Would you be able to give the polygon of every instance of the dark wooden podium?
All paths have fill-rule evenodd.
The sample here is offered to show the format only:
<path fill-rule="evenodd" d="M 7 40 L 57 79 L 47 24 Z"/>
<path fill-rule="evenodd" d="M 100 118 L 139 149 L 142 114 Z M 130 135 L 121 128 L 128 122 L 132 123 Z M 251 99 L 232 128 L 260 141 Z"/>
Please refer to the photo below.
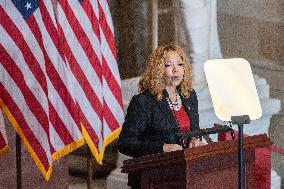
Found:
<path fill-rule="evenodd" d="M 237 139 L 232 141 L 224 141 L 210 144 L 190 149 L 172 152 L 145 156 L 124 161 L 122 172 L 134 174 L 140 177 L 140 185 L 142 189 L 180 189 L 184 188 L 189 189 L 211 189 L 215 188 L 222 189 L 229 189 L 238 188 L 238 143 Z M 255 149 L 260 148 L 267 147 L 271 144 L 271 140 L 265 134 L 244 138 L 245 183 L 245 189 L 253 189 L 257 188 L 255 185 Z"/>

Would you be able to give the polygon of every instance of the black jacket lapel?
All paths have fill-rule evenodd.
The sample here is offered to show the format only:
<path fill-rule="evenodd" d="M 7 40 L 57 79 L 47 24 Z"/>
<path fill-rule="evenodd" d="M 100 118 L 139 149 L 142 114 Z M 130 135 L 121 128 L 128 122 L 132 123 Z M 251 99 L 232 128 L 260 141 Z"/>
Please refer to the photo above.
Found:
<path fill-rule="evenodd" d="M 166 117 L 169 121 L 170 125 L 173 126 L 173 125 L 177 126 L 177 124 L 174 116 L 171 109 L 170 108 L 166 99 L 167 98 L 163 98 L 162 100 L 158 102 L 159 107 L 162 111 Z"/>
<path fill-rule="evenodd" d="M 186 112 L 190 119 L 191 115 L 191 109 L 189 105 L 189 98 L 186 98 L 181 95 L 180 94 L 182 102 L 184 108 Z"/>
<path fill-rule="evenodd" d="M 159 108 L 160 108 L 166 117 L 168 119 L 171 126 L 175 126 L 178 127 L 177 123 L 172 111 L 169 106 L 167 101 L 166 98 L 168 95 L 165 89 L 163 92 L 163 97 L 161 101 L 158 101 Z"/>

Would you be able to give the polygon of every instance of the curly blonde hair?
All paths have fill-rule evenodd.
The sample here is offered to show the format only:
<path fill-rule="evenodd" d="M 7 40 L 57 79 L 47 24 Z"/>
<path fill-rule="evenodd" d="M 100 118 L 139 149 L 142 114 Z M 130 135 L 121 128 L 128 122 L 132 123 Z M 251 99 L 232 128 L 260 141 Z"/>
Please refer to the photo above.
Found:
<path fill-rule="evenodd" d="M 151 54 L 148 63 L 144 72 L 139 82 L 139 92 L 143 92 L 143 91 L 147 90 L 155 96 L 157 100 L 161 100 L 163 96 L 163 91 L 165 88 L 165 86 L 163 78 L 164 70 L 165 66 L 164 65 L 167 52 L 171 51 L 175 52 L 179 54 L 184 64 L 184 75 L 183 79 L 181 83 L 178 87 L 178 89 L 182 96 L 187 97 L 189 97 L 192 85 L 192 67 L 188 57 L 187 56 L 184 51 L 180 47 L 176 45 L 170 44 L 171 45 L 167 45 L 161 46 L 155 49 Z"/>

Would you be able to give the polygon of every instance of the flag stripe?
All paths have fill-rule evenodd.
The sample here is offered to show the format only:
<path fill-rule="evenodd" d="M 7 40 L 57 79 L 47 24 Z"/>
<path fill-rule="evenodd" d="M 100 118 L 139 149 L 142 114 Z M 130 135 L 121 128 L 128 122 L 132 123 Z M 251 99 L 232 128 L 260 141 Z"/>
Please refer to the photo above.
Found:
<path fill-rule="evenodd" d="M 55 114 L 59 122 L 62 123 L 61 127 L 65 126 L 65 129 L 59 129 L 61 128 L 54 129 L 58 131 L 58 135 L 62 136 L 61 137 L 61 138 L 65 138 L 65 135 L 70 135 L 73 140 L 75 140 L 81 137 L 81 129 L 80 129 L 78 124 L 74 120 L 73 116 L 80 117 L 77 115 L 71 116 L 70 113 L 59 95 L 52 85 L 49 86 L 51 92 L 52 90 L 52 94 L 53 96 L 50 100 L 52 106 L 51 110 L 54 109 L 54 112 L 50 112 L 50 114 Z M 74 114 L 76 113 L 76 108 L 75 106 L 73 110 L 71 110 L 73 115 Z M 58 126 L 59 127 L 56 122 L 52 122 L 56 127 Z M 57 109 L 54 108 L 56 107 Z"/>
<path fill-rule="evenodd" d="M 28 123 L 27 123 L 24 117 L 25 117 L 22 113 L 23 105 L 24 107 L 24 102 L 18 105 L 15 102 L 17 98 L 17 101 L 24 100 L 21 98 L 19 98 L 19 94 L 16 98 L 11 96 L 10 95 L 10 91 L 7 91 L 6 87 L 0 82 L 0 86 L 1 98 L 4 101 L 8 103 L 4 104 L 7 106 L 9 110 L 13 110 L 13 115 L 17 121 L 21 123 L 21 127 L 15 129 L 20 129 L 23 134 L 22 136 L 25 136 L 25 139 L 29 144 L 35 152 L 35 153 L 39 159 L 40 159 L 42 164 L 46 171 L 48 170 L 49 166 L 50 158 L 46 156 L 46 153 L 41 153 L 44 152 L 49 151 L 48 148 L 49 144 L 44 144 L 44 138 L 46 138 L 46 136 L 42 136 L 42 139 L 39 140 L 33 133 L 35 132 L 29 129 L 31 128 L 27 125 L 32 125 Z M 26 112 L 26 114 L 30 113 L 27 107 L 25 108 Z M 2 66 L 1 66 L 0 65 L 1 69 L 0 69 L 2 73 Z M 33 120 L 29 120 L 29 122 L 35 121 Z M 42 148 L 42 147 L 46 147 L 47 148 Z M 30 116 L 31 118 L 34 116 Z M 28 142 L 31 141 L 33 142 Z"/>
<path fill-rule="evenodd" d="M 60 150 L 64 148 L 65 146 L 64 142 L 62 141 L 62 137 L 58 135 L 57 131 L 55 131 L 54 127 L 51 123 L 50 126 L 50 131 L 49 129 L 50 134 L 50 138 L 53 138 L 57 140 L 52 140 L 50 141 L 52 146 L 53 146 L 54 150 L 55 151 L 51 150 L 52 154 L 56 153 L 55 152 Z"/>
<path fill-rule="evenodd" d="M 1 24 L 3 27 L 8 32 L 15 43 L 17 44 L 17 45 L 20 49 L 23 49 L 23 51 L 22 52 L 24 56 L 24 58 L 28 66 L 33 73 L 42 87 L 46 94 L 47 93 L 47 86 L 46 86 L 45 77 L 44 76 L 46 75 L 43 73 L 42 68 L 43 67 L 43 64 L 42 64 L 43 60 L 40 59 L 38 56 L 40 56 L 41 53 L 36 49 L 36 53 L 34 54 L 29 47 L 29 42 L 34 42 L 35 40 L 32 33 L 30 31 L 29 29 L 27 29 L 27 26 L 23 25 L 23 24 L 17 23 L 19 21 L 11 20 L 9 16 L 11 16 L 11 15 L 8 16 L 5 11 L 6 11 L 11 14 L 9 11 L 6 10 L 4 11 L 2 7 L 0 8 L 0 14 L 2 19 L 1 19 Z M 23 36 L 20 30 L 29 31 L 28 33 L 26 33 L 26 36 Z M 34 55 L 37 54 L 38 56 L 35 57 Z M 27 35 L 30 37 L 27 39 Z M 38 61 L 39 58 L 41 62 Z M 16 25 L 14 24 L 15 23 L 19 25 Z M 30 38 L 33 38 L 33 39 L 30 39 Z M 13 17 L 13 14 L 12 17 Z M 16 15 L 19 16 L 19 15 Z"/>
<path fill-rule="evenodd" d="M 77 76 L 78 73 L 80 74 L 77 80 L 73 74 L 70 74 L 71 79 L 76 87 L 77 93 L 80 94 L 80 98 L 77 98 L 78 103 L 77 106 L 80 112 L 81 118 L 85 126 L 87 126 L 92 127 L 89 125 L 94 125 L 98 126 L 95 128 L 99 129 L 101 124 L 100 118 L 98 116 L 97 112 L 93 109 L 91 104 L 90 104 L 88 99 L 86 95 L 88 95 L 83 91 L 87 89 L 86 88 L 82 88 L 80 84 L 76 82 L 81 81 L 81 77 L 85 77 L 84 76 L 83 72 L 80 73 L 79 72 L 80 70 L 80 66 L 76 72 L 76 68 L 74 71 Z M 72 57 L 73 55 L 70 53 L 69 55 Z M 68 49 L 66 52 L 71 49 L 66 48 Z M 89 95 L 90 97 L 92 96 L 90 95 Z"/>
<path fill-rule="evenodd" d="M 53 106 L 56 107 L 56 112 L 60 113 L 58 115 L 61 120 L 65 120 L 68 119 L 68 121 L 72 126 L 73 129 L 75 129 L 76 133 L 80 133 L 80 128 L 78 120 L 78 115 L 76 115 L 76 107 L 75 103 L 70 95 L 68 90 L 67 90 L 60 77 L 54 68 L 51 63 L 50 68 L 48 65 L 47 68 L 47 74 L 48 72 L 50 78 L 53 82 L 49 81 L 50 85 L 49 89 L 53 96 L 50 100 Z M 65 125 L 69 125 L 68 123 L 64 123 Z"/>
<path fill-rule="evenodd" d="M 90 1 L 84 1 L 82 4 L 82 6 L 86 14 L 91 22 L 90 24 L 91 24 L 95 35 L 96 35 L 97 41 L 95 45 L 97 48 L 95 49 L 99 49 L 95 52 L 98 54 L 100 53 L 100 49 L 99 46 L 100 48 L 99 40 L 100 40 L 97 36 L 100 36 L 99 23 L 99 19 L 98 21 L 99 17 L 97 13 L 96 15 L 96 11 L 91 9 L 92 8 L 89 8 L 93 6 Z M 78 15 L 77 17 L 79 17 Z M 98 11 L 97 12 L 98 14 Z"/>
<path fill-rule="evenodd" d="M 110 30 L 113 35 L 114 33 L 113 24 L 110 11 L 109 6 L 107 1 L 103 0 L 98 0 L 99 5 L 101 10 L 100 11 L 100 16 L 105 17 L 104 22 L 106 22 L 109 27 Z"/>
<path fill-rule="evenodd" d="M 75 112 L 71 110 L 68 112 L 65 108 L 66 107 L 64 103 L 65 103 L 69 102 L 71 106 L 70 108 L 75 108 L 75 105 L 69 93 L 58 74 L 57 71 L 52 63 L 45 50 L 42 43 L 39 42 L 40 46 L 44 53 L 46 66 L 46 69 L 48 76 L 47 80 L 49 81 L 49 95 L 52 94 L 52 96 L 57 98 L 50 98 L 50 100 L 54 102 L 50 104 L 50 108 L 49 117 L 51 120 L 53 125 L 57 125 L 54 129 L 58 132 L 59 137 L 61 135 L 62 139 L 66 145 L 71 143 L 72 141 L 73 143 L 73 138 L 68 130 L 69 127 L 67 127 L 68 123 L 63 123 L 64 117 L 60 118 L 60 115 L 58 115 L 57 111 L 61 111 L 61 115 L 62 116 L 68 116 L 68 117 L 70 121 L 69 122 L 73 127 L 76 126 L 79 128 L 79 122 L 75 123 L 74 119 L 71 117 L 69 113 L 70 112 L 74 112 L 73 115 L 76 121 L 76 117 Z M 40 14 L 36 16 L 38 24 L 38 25 L 42 25 L 41 20 L 40 22 L 41 15 Z M 45 39 L 46 41 L 46 38 L 50 39 L 48 35 L 47 35 Z M 37 38 L 38 40 L 42 37 L 38 36 Z M 49 45 L 53 44 L 51 43 L 53 42 L 49 41 Z M 57 91 L 61 93 L 59 97 Z M 81 133 L 78 129 L 76 133 Z M 44 25 L 40 28 L 45 29 Z M 47 33 L 46 29 L 45 31 L 41 33 Z M 33 27 L 37 29 L 37 25 Z M 54 87 L 57 87 L 57 90 L 54 89 Z M 65 102 L 61 100 L 64 98 Z M 60 106 L 57 105 L 60 104 Z"/>
<path fill-rule="evenodd" d="M 105 104 L 104 109 L 104 118 L 106 121 L 108 125 L 110 130 L 113 131 L 116 129 L 117 129 L 117 125 L 119 125 L 118 121 L 117 120 L 114 116 L 112 112 L 109 108 L 107 104 Z"/>
<path fill-rule="evenodd" d="M 72 24 L 78 24 L 70 21 L 70 27 L 69 23 L 66 18 L 63 9 L 59 9 L 59 13 L 62 17 L 61 16 L 62 20 L 59 20 L 60 24 L 65 26 L 65 27 L 61 29 L 66 29 L 65 33 L 64 32 L 65 36 L 72 36 L 73 41 L 68 41 L 68 37 L 67 40 L 68 44 L 65 49 L 69 50 L 65 51 L 69 58 L 68 61 L 73 72 L 77 80 L 79 80 L 80 85 L 83 86 L 84 93 L 88 98 L 91 103 L 97 114 L 95 121 L 92 117 L 95 115 L 90 115 L 90 107 L 84 107 L 84 102 L 80 102 L 80 98 L 78 99 L 79 105 L 90 125 L 92 129 L 96 132 L 97 136 L 101 133 L 101 125 L 102 125 L 101 121 L 102 99 L 102 93 L 101 80 L 95 79 L 88 79 L 92 76 L 97 76 L 93 78 L 99 77 L 94 73 L 92 67 L 88 67 L 90 63 L 88 58 L 82 48 L 87 48 L 86 44 L 90 45 L 89 41 L 81 45 L 85 45 L 82 47 L 76 39 L 75 34 L 71 28 L 80 28 L 78 25 L 72 26 Z M 67 2 L 62 1 L 62 7 L 67 8 L 67 10 L 70 10 L 69 6 L 63 4 Z M 74 68 L 76 62 L 80 64 L 80 68 Z M 86 87 L 90 84 L 92 86 L 96 86 L 96 88 L 93 87 L 86 90 Z M 81 79 L 86 77 L 88 82 L 84 82 L 80 81 Z M 100 101 L 91 102 L 95 100 L 99 99 Z M 101 65 L 97 62 L 94 62 L 99 66 Z M 85 129 L 91 132 L 90 128 Z M 97 138 L 93 138 L 94 141 L 98 140 Z M 78 69 L 80 73 L 80 76 L 78 76 Z M 88 40 L 86 37 L 83 41 Z M 66 28 L 66 24 L 70 29 Z M 83 29 L 79 32 L 84 32 Z M 91 135 L 93 133 L 88 133 Z M 61 37 L 64 39 L 64 36 Z M 70 13 L 70 11 L 67 12 Z M 85 126 L 88 127 L 88 125 Z M 74 20 L 76 19 L 71 19 Z"/>
<path fill-rule="evenodd" d="M 89 17 L 85 16 L 83 21 L 82 19 L 80 23 L 77 19 L 82 17 L 76 17 L 72 9 L 68 3 L 67 4 L 66 2 L 65 7 L 69 13 L 66 18 L 70 24 L 70 26 L 76 37 L 75 37 L 78 41 L 82 49 L 85 53 L 87 57 L 92 68 L 101 82 L 101 68 L 99 64 L 96 63 L 100 61 L 99 60 L 97 53 L 94 51 L 96 46 L 91 44 L 91 41 L 95 41 L 94 42 L 98 41 L 96 37 L 94 35 L 90 36 L 90 41 L 87 35 L 87 32 L 89 35 L 93 33 L 85 31 L 84 30 L 85 27 L 90 30 L 91 25 L 87 22 Z M 82 10 L 80 10 L 80 14 L 86 13 Z M 74 3 L 79 1 L 68 1 Z M 84 28 L 80 25 L 84 23 Z M 98 42 L 94 44 L 99 44 L 99 42 Z M 81 6 L 76 6 L 77 8 Z M 74 40 L 76 39 L 71 39 Z"/>
<path fill-rule="evenodd" d="M 120 125 L 123 123 L 124 119 L 124 112 L 117 100 L 113 95 L 109 86 L 105 81 L 104 84 L 104 91 L 107 91 L 104 94 L 104 99 L 109 108 L 110 108 L 111 112 Z"/>
<path fill-rule="evenodd" d="M 40 134 L 40 136 L 35 135 L 36 138 L 37 136 L 37 140 L 42 144 L 45 149 L 46 153 L 49 152 L 48 136 L 44 129 L 38 121 L 36 117 L 32 112 L 26 102 L 26 100 L 15 82 L 10 76 L 6 70 L 3 66 L 3 62 L 1 62 L 0 69 L 2 76 L 5 76 L 5 82 L 4 80 L 0 80 L 3 85 L 6 89 L 12 96 L 11 96 L 14 101 L 17 105 L 19 109 L 23 112 L 25 117 L 30 119 L 26 119 L 26 121 L 30 127 L 31 130 L 36 134 Z M 14 62 L 10 62 L 11 65 Z M 3 94 L 3 98 L 5 97 Z M 2 61 L 2 56 L 1 59 Z"/>
<path fill-rule="evenodd" d="M 75 89 L 77 89 L 79 94 L 81 94 L 79 99 L 77 97 L 78 103 L 77 105 L 80 113 L 81 120 L 85 128 L 90 132 L 89 135 L 91 135 L 94 142 L 95 143 L 97 143 L 98 139 L 96 133 L 99 133 L 99 130 L 101 126 L 101 122 L 100 119 L 97 114 L 94 110 L 89 103 L 88 98 L 87 100 L 86 94 L 78 83 L 76 86 L 80 86 Z M 75 82 L 77 82 L 78 81 L 74 78 L 70 79 Z M 91 125 L 95 125 L 96 126 L 95 129 L 94 128 L 93 130 Z M 70 76 L 73 77 L 74 77 L 72 73 Z M 84 107 L 81 107 L 82 106 Z"/>
<path fill-rule="evenodd" d="M 98 58 L 99 60 L 100 58 L 101 51 L 100 46 L 100 42 L 98 36 L 100 36 L 93 32 L 95 31 L 99 34 L 99 30 L 98 19 L 90 7 L 86 7 L 89 6 L 89 5 L 86 0 L 81 3 L 78 2 L 80 1 L 76 1 L 68 0 L 69 6 L 72 10 L 73 15 L 68 14 L 69 19 L 70 18 L 74 18 L 70 21 L 74 21 L 72 22 L 68 22 L 73 26 L 73 30 L 77 37 L 78 39 L 80 35 L 80 37 L 84 43 L 82 46 L 82 49 L 87 48 L 94 51 Z M 95 62 L 91 62 L 97 67 L 94 67 L 96 71 L 96 68 L 101 71 L 101 67 L 98 61 L 98 60 Z M 79 29 L 74 31 L 74 28 Z M 101 72 L 99 72 L 98 75 L 101 75 Z M 76 34 L 80 34 L 79 36 Z M 78 26 L 80 27 L 75 27 Z M 91 47 L 93 48 L 88 48 Z"/>
<path fill-rule="evenodd" d="M 21 49 L 18 48 L 18 47 L 11 38 L 6 32 L 0 24 L 0 28 L 1 36 L 6 39 L 4 40 L 2 40 L 1 43 L 8 52 L 9 50 L 10 55 L 15 62 L 14 63 L 21 69 L 19 70 L 25 71 L 24 78 L 26 79 L 25 81 L 29 87 L 30 88 L 35 88 L 37 89 L 36 93 L 35 91 L 32 91 L 34 96 L 36 97 L 39 102 L 41 102 L 42 107 L 46 110 L 44 111 L 47 112 L 48 106 L 47 100 L 42 98 L 42 96 L 45 96 L 45 92 L 42 89 L 38 81 L 35 77 L 33 72 L 29 69 L 23 56 Z M 11 50 L 8 49 L 13 49 L 13 51 Z M 2 45 L 1 48 L 3 48 Z"/>
<path fill-rule="evenodd" d="M 121 98 L 122 100 L 122 94 L 119 86 L 116 79 L 115 79 L 113 75 L 108 68 L 108 66 L 103 56 L 102 61 L 104 69 L 105 67 L 104 72 L 104 76 L 106 79 L 109 89 L 107 91 L 112 93 L 120 107 L 120 109 L 123 109 L 123 104 Z"/>
<path fill-rule="evenodd" d="M 46 27 L 41 27 L 46 30 L 43 32 L 50 34 L 46 36 L 46 39 L 51 47 L 47 50 L 48 58 L 46 61 L 46 70 L 50 80 L 54 88 L 52 93 L 57 93 L 58 91 L 59 96 L 58 96 L 54 99 L 63 99 L 60 105 L 61 109 L 64 109 L 64 112 L 69 113 L 71 114 L 67 116 L 70 118 L 68 119 L 72 119 L 73 124 L 71 125 L 76 125 L 79 129 L 75 133 L 79 132 L 80 128 L 78 120 L 75 109 L 76 109 L 76 106 L 70 93 L 66 86 L 68 85 L 68 75 L 65 63 L 62 58 L 62 54 L 59 53 L 60 48 L 58 46 L 58 38 L 55 34 L 57 33 L 56 29 L 52 24 L 51 19 L 44 19 L 44 23 Z M 43 16 L 46 18 L 49 18 L 49 14 L 46 12 L 46 8 L 41 6 L 40 10 L 44 12 Z M 57 65 L 56 67 L 51 63 L 53 62 L 57 62 L 65 65 Z M 39 25 L 41 25 L 40 20 L 39 18 L 37 21 Z M 54 60 L 52 62 L 50 58 Z M 45 29 L 48 28 L 48 30 Z M 74 122 L 76 121 L 77 123 Z"/>
<path fill-rule="evenodd" d="M 102 33 L 104 34 L 113 56 L 114 56 L 115 59 L 117 59 L 117 56 L 115 46 L 115 40 L 113 30 L 111 26 L 112 26 L 112 22 L 110 23 L 108 23 L 108 20 L 112 20 L 106 18 L 106 14 L 104 14 L 104 11 L 101 4 L 99 2 L 99 13 L 100 17 L 99 20 L 100 26 L 103 32 Z M 106 4 L 108 3 L 103 3 Z"/>
<path fill-rule="evenodd" d="M 47 35 L 49 42 L 48 44 L 52 45 L 51 47 L 47 48 L 46 47 L 47 52 L 52 51 L 54 51 L 54 54 L 50 54 L 48 53 L 49 56 L 54 63 L 58 63 L 57 62 L 61 64 L 66 64 L 64 60 L 63 60 L 64 55 L 63 48 L 59 47 L 59 43 L 58 30 L 55 24 L 57 23 L 52 19 L 54 16 L 55 15 L 51 16 L 52 13 L 48 12 L 46 5 L 44 6 L 40 6 L 40 9 L 41 13 L 45 19 L 42 19 L 43 22 L 45 27 L 42 28 L 45 29 L 49 35 Z M 41 21 L 37 21 L 38 23 Z M 59 73 L 58 69 L 57 72 Z M 38 20 L 40 20 L 39 18 Z M 58 61 L 57 59 L 58 57 Z M 66 80 L 65 82 L 67 82 Z"/>
<path fill-rule="evenodd" d="M 63 60 L 63 52 L 58 43 L 57 29 L 54 25 L 55 21 L 51 19 L 54 18 L 53 12 L 47 12 L 52 11 L 50 8 L 51 3 L 47 1 L 39 6 L 39 11 L 34 14 L 36 21 L 45 37 L 44 36 L 42 49 L 45 54 L 45 61 L 47 75 L 48 87 L 49 91 L 48 95 L 50 102 L 50 109 L 49 116 L 52 123 L 50 126 L 50 131 L 53 132 L 50 138 L 52 144 L 55 149 L 52 153 L 53 157 L 53 161 L 71 152 L 83 144 L 81 129 L 77 108 L 72 97 L 72 93 L 71 84 L 69 80 L 69 70 L 67 69 L 67 65 Z"/>
<path fill-rule="evenodd" d="M 53 28 L 57 28 L 56 20 L 55 15 L 56 14 L 54 10 L 53 11 L 53 6 L 51 1 L 47 0 L 43 0 L 39 7 L 41 11 L 43 16 L 45 17 L 43 18 L 46 18 L 46 15 L 48 19 L 44 19 L 42 20 L 45 21 L 50 21 L 51 18 L 51 21 L 49 25 L 47 25 Z M 53 30 L 55 31 L 54 35 L 58 34 L 56 33 L 57 29 Z M 49 35 L 51 35 L 50 32 Z M 56 11 L 56 8 L 55 9 Z"/>
<path fill-rule="evenodd" d="M 121 88 L 119 73 L 116 60 L 116 56 L 115 43 L 112 22 L 110 16 L 109 8 L 107 3 L 99 1 L 100 28 L 101 30 L 100 34 L 101 39 L 102 57 L 102 65 L 104 68 L 104 78 L 105 83 L 103 83 L 104 91 L 104 98 L 105 102 L 104 109 L 104 137 L 108 136 L 112 132 L 116 130 L 120 126 L 121 126 L 124 120 L 123 106 L 122 101 L 122 96 L 120 86 Z"/>
<path fill-rule="evenodd" d="M 65 145 L 67 145 L 73 142 L 73 139 L 66 127 L 65 125 L 60 118 L 60 117 L 57 113 L 53 106 L 53 105 L 50 104 L 50 114 L 54 116 L 50 116 L 50 123 L 51 121 L 52 125 L 56 125 L 56 127 L 54 127 L 54 130 L 56 130 L 58 134 L 59 135 L 63 134 L 64 135 L 60 137 L 63 141 Z"/>
<path fill-rule="evenodd" d="M 51 63 L 49 57 L 48 57 L 44 47 L 43 46 L 43 39 L 42 34 L 40 30 L 38 22 L 40 22 L 41 16 L 40 11 L 36 11 L 33 16 L 32 15 L 28 21 L 27 19 L 27 24 L 28 24 L 33 34 L 34 34 L 38 44 L 43 53 L 45 62 L 45 65 L 50 65 Z M 60 131 L 64 134 L 64 138 L 63 136 L 62 139 L 66 145 L 72 142 L 72 138 L 68 132 L 66 132 L 66 127 L 60 119 L 60 118 L 57 113 L 50 101 L 49 102 L 49 113 L 48 111 L 49 117 L 49 123 L 51 123 L 54 125 L 56 125 L 56 129 L 59 135 Z M 51 152 L 53 153 L 56 151 L 52 145 L 51 148 Z M 48 91 L 49 90 L 52 87 L 48 87 Z M 48 136 L 49 134 L 49 127 L 48 129 Z M 48 92 L 48 96 L 50 93 L 50 91 L 49 91 Z M 49 141 L 49 142 L 51 146 L 50 139 Z M 39 114 L 34 114 L 37 115 L 41 115 Z M 52 76 L 54 74 L 53 72 Z M 31 109 L 33 109 L 32 106 Z"/>
<path fill-rule="evenodd" d="M 120 86 L 120 82 L 119 71 L 118 69 L 116 60 L 111 51 L 106 40 L 107 40 L 104 35 L 102 31 L 101 34 L 101 42 L 102 50 L 102 54 L 105 59 L 106 63 L 107 63 L 108 67 L 107 67 L 111 72 L 119 86 Z"/>
<path fill-rule="evenodd" d="M 7 20 L 5 19 L 1 19 L 5 25 L 6 23 L 9 28 L 10 24 L 16 25 L 16 26 L 18 29 L 17 33 L 18 32 L 19 32 L 23 35 L 21 35 L 27 43 L 26 43 L 29 49 L 29 51 L 31 51 L 33 55 L 36 59 L 40 66 L 41 70 L 44 70 L 44 61 L 42 53 L 40 50 L 35 38 L 33 34 L 27 24 L 22 18 L 22 16 L 18 10 L 11 1 L 7 0 L 9 1 L 6 0 L 4 4 L 5 5 L 2 5 L 1 10 L 3 10 L 2 7 L 4 7 L 4 9 L 6 13 L 4 14 L 6 18 L 11 18 Z M 0 10 L 1 14 L 5 12 L 1 11 Z"/>
<path fill-rule="evenodd" d="M 85 13 L 80 4 L 77 4 L 73 1 L 69 1 L 70 5 L 62 4 L 65 9 L 69 14 L 66 15 L 67 19 L 65 21 L 68 26 L 70 23 L 70 29 L 68 34 L 65 33 L 66 36 L 74 35 L 74 41 L 68 41 L 68 49 L 70 45 L 72 55 L 71 53 L 67 54 L 72 57 L 74 55 L 76 58 L 76 60 L 80 65 L 82 69 L 82 73 L 83 77 L 89 78 L 88 75 L 92 74 L 99 78 L 99 80 L 87 80 L 92 85 L 97 86 L 97 90 L 95 89 L 87 90 L 83 89 L 87 97 L 90 95 L 94 97 L 100 99 L 100 105 L 97 101 L 97 108 L 95 109 L 97 114 L 97 120 L 92 121 L 90 116 L 88 110 L 84 107 L 82 110 L 86 116 L 83 119 L 83 125 L 92 141 L 96 146 L 100 145 L 101 139 L 102 138 L 101 133 L 102 125 L 101 120 L 102 112 L 101 114 L 102 106 L 102 89 L 101 82 L 102 78 L 101 71 L 97 72 L 96 68 L 86 69 L 86 64 L 87 66 L 91 63 L 95 64 L 101 70 L 100 60 L 99 59 L 100 55 L 98 51 L 100 47 L 95 35 L 93 35 L 93 29 L 92 25 L 88 23 L 89 18 L 85 14 Z M 89 56 L 93 54 L 96 53 L 97 59 L 91 59 Z M 72 49 L 76 43 L 78 43 L 76 51 Z M 77 16 L 81 23 L 76 23 L 77 19 L 73 16 Z M 78 61 L 78 56 L 84 60 L 82 61 Z M 62 17 L 66 17 L 65 16 L 62 10 Z M 83 104 L 79 102 L 81 109 Z M 77 75 L 75 79 L 79 79 Z M 69 59 L 70 64 L 72 60 Z M 71 8 L 74 12 L 70 11 Z M 74 73 L 77 70 L 73 70 Z M 84 119 L 88 117 L 90 119 Z M 90 143 L 91 141 L 86 140 Z M 78 38 L 78 41 L 75 40 Z M 99 96 L 97 97 L 93 95 Z M 91 123 L 90 125 L 87 123 Z M 97 43 L 90 43 L 95 42 Z M 71 69 L 72 71 L 72 64 Z M 73 60 L 75 62 L 74 58 Z"/>
<path fill-rule="evenodd" d="M 22 72 L 16 65 L 16 64 L 10 56 L 4 49 L 1 44 L 0 49 L 2 51 L 1 60 L 2 66 L 4 66 L 6 70 L 9 74 L 12 79 L 16 82 L 21 92 L 24 97 L 25 101 L 27 104 L 31 109 L 31 111 L 35 116 L 38 121 L 42 126 L 46 133 L 50 132 L 49 131 L 48 126 L 48 118 L 46 113 L 40 103 L 31 91 L 31 90 L 27 85 L 25 81 L 26 80 Z"/>
<path fill-rule="evenodd" d="M 90 92 L 94 93 L 94 96 L 99 99 L 100 103 L 97 104 L 101 107 L 102 100 L 101 87 L 101 79 L 98 78 L 97 74 L 96 74 L 92 72 L 93 68 L 90 65 L 88 57 L 86 55 L 82 49 L 80 44 L 79 43 L 76 39 L 75 35 L 71 30 L 70 26 L 66 20 L 64 19 L 65 20 L 60 23 L 61 25 L 59 30 L 61 30 L 64 32 L 65 36 L 63 35 L 62 36 L 63 41 L 64 45 L 64 49 L 71 69 L 76 77 L 79 81 L 80 84 L 83 88 L 85 92 Z M 87 87 L 90 86 L 90 87 L 86 89 L 83 87 Z M 64 37 L 68 35 L 68 39 Z M 78 74 L 79 71 L 81 75 L 76 75 Z M 89 99 L 90 102 L 93 99 Z M 64 25 L 64 28 L 61 27 Z M 60 13 L 63 14 L 65 13 Z"/>
<path fill-rule="evenodd" d="M 98 146 L 99 142 L 99 136 L 97 134 L 101 132 L 95 132 L 91 124 L 89 124 L 87 119 L 86 118 L 82 116 L 82 123 L 85 125 L 83 125 L 85 129 L 87 132 L 87 133 L 90 137 L 92 141 L 91 142 L 96 146 Z"/>
<path fill-rule="evenodd" d="M 76 59 L 73 55 L 73 53 L 69 53 L 71 50 L 69 46 L 67 44 L 64 51 L 68 53 L 68 55 L 70 56 L 67 57 L 69 64 L 70 62 L 70 67 L 76 79 L 79 83 L 80 87 L 84 90 L 82 91 L 89 91 L 86 93 L 87 92 L 82 92 L 85 94 L 79 94 L 86 96 L 87 101 L 82 101 L 85 103 L 89 102 L 88 104 L 88 108 L 92 108 L 97 113 L 95 114 L 100 115 L 101 104 L 100 100 L 93 89 L 88 79 L 84 73 L 85 73 L 81 68 L 81 67 L 76 60 Z"/>
<path fill-rule="evenodd" d="M 115 43 L 113 26 L 110 12 L 109 7 L 107 1 L 103 1 L 99 0 L 98 2 L 100 31 L 100 36 L 102 56 L 103 76 L 103 94 L 104 98 L 103 130 L 104 143 L 101 149 L 102 153 L 105 149 L 105 146 L 109 144 L 113 140 L 117 137 L 120 131 L 119 127 L 121 126 L 124 120 L 124 116 L 122 100 L 121 87 L 119 72 L 117 64 L 117 56 L 115 48 Z M 103 152 L 102 157 L 103 159 Z"/>

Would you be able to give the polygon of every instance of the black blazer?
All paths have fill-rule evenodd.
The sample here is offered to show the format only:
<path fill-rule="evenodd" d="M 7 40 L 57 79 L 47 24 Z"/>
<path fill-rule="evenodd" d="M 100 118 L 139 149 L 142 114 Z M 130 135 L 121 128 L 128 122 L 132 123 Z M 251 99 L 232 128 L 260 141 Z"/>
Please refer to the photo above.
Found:
<path fill-rule="evenodd" d="M 133 96 L 129 105 L 127 112 L 126 118 L 121 131 L 118 142 L 119 151 L 124 154 L 133 157 L 137 157 L 146 155 L 151 154 L 163 152 L 163 143 L 174 144 L 179 144 L 179 141 L 176 135 L 180 130 L 175 118 L 167 102 L 166 97 L 168 94 L 164 89 L 162 101 L 157 101 L 153 95 L 149 91 L 145 91 L 137 95 Z M 185 98 L 181 96 L 181 99 L 186 112 L 190 119 L 190 129 L 193 130 L 199 129 L 199 125 L 198 102 L 196 94 L 194 90 L 191 90 L 189 98 Z"/>

